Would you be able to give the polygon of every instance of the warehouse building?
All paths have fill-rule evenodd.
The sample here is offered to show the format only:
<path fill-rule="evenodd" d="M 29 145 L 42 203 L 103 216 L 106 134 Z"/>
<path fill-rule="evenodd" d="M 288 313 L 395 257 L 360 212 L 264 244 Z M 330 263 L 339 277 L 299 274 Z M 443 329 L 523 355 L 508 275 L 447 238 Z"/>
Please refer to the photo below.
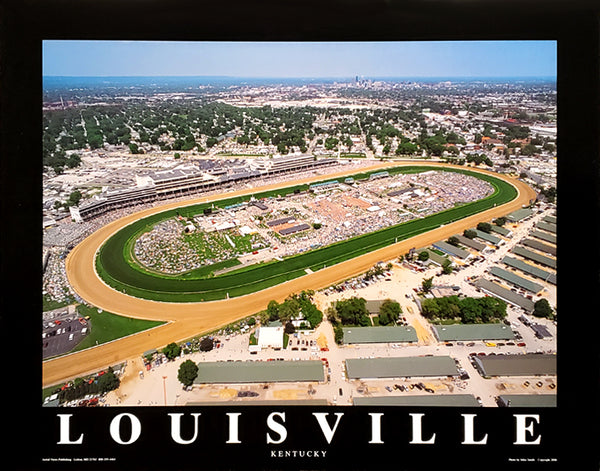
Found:
<path fill-rule="evenodd" d="M 457 247 L 444 241 L 438 241 L 433 244 L 433 247 L 461 260 L 466 260 L 471 257 L 471 254 L 467 251 L 463 249 Z"/>
<path fill-rule="evenodd" d="M 478 230 L 479 229 L 471 229 L 476 232 L 477 236 L 476 237 L 484 241 L 492 244 L 497 247 L 503 244 L 504 242 L 502 239 L 486 232 Z"/>
<path fill-rule="evenodd" d="M 510 327 L 502 323 L 495 323 L 493 324 L 468 324 L 436 325 L 433 326 L 434 332 L 438 340 L 443 342 L 450 341 L 469 341 L 480 340 L 484 341 L 503 340 L 511 340 L 515 338 L 515 334 Z"/>
<path fill-rule="evenodd" d="M 547 282 L 556 285 L 556 274 L 548 272 L 538 267 L 516 258 L 505 256 L 501 261 L 508 266 L 516 269 Z"/>
<path fill-rule="evenodd" d="M 484 278 L 479 278 L 473 283 L 476 287 L 489 294 L 497 297 L 514 306 L 521 308 L 527 312 L 532 312 L 534 308 L 534 302 L 527 298 Z"/>
<path fill-rule="evenodd" d="M 202 362 L 198 364 L 198 375 L 194 382 L 196 384 L 231 384 L 285 382 L 308 382 L 312 381 L 323 382 L 325 378 L 323 364 L 320 360 L 308 360 L 304 361 L 258 361 L 230 362 L 226 361 L 208 362 Z"/>
<path fill-rule="evenodd" d="M 556 259 L 551 258 L 537 253 L 520 246 L 516 246 L 512 249 L 512 253 L 533 261 L 538 264 L 546 266 L 550 268 L 556 269 Z"/>
<path fill-rule="evenodd" d="M 536 295 L 542 291 L 544 287 L 527 279 L 517 275 L 511 272 L 495 266 L 494 266 L 489 269 L 490 274 L 515 286 L 526 290 Z"/>
<path fill-rule="evenodd" d="M 520 242 L 523 245 L 548 254 L 554 256 L 556 256 L 557 251 L 556 246 L 551 246 L 549 245 L 534 239 L 525 239 Z"/>
<path fill-rule="evenodd" d="M 553 234 L 556 234 L 557 229 L 555 224 L 544 222 L 538 222 L 536 226 L 537 228 L 547 232 L 549 232 Z"/>
<path fill-rule="evenodd" d="M 512 231 L 507 228 L 495 225 L 492 224 L 491 228 L 492 232 L 498 233 L 499 234 L 504 237 L 508 237 L 512 236 Z"/>
<path fill-rule="evenodd" d="M 281 229 L 278 231 L 280 235 L 285 236 L 293 234 L 304 231 L 310 229 L 310 225 L 309 225 L 305 223 L 304 223 L 299 224 L 294 226 Z"/>
<path fill-rule="evenodd" d="M 533 211 L 532 209 L 523 208 L 515 211 L 507 215 L 506 218 L 507 219 L 512 222 L 519 222 L 523 221 L 532 216 L 534 212 Z"/>
<path fill-rule="evenodd" d="M 498 396 L 496 401 L 499 407 L 557 407 L 557 394 L 508 394 Z"/>
<path fill-rule="evenodd" d="M 475 396 L 468 394 L 441 394 L 437 395 L 417 395 L 395 396 L 365 397 L 353 397 L 353 405 L 358 406 L 397 406 L 420 407 L 476 407 L 480 406 Z"/>
<path fill-rule="evenodd" d="M 344 343 L 347 344 L 384 343 L 418 342 L 418 338 L 415 329 L 411 326 L 380 326 L 378 327 L 359 327 L 343 328 L 344 336 Z"/>
<path fill-rule="evenodd" d="M 515 354 L 513 355 L 504 355 L 472 356 L 474 365 L 481 375 L 486 377 L 505 376 L 535 376 L 556 375 L 557 367 L 556 355 L 548 354 Z"/>
<path fill-rule="evenodd" d="M 556 235 L 555 235 L 540 231 L 532 230 L 529 234 L 533 237 L 555 244 L 556 244 L 557 239 Z"/>
<path fill-rule="evenodd" d="M 397 357 L 366 359 L 349 359 L 345 360 L 347 375 L 349 379 L 372 379 L 395 378 L 428 377 L 435 377 L 442 378 L 450 376 L 460 376 L 455 360 L 449 356 L 419 356 L 417 357 Z"/>
<path fill-rule="evenodd" d="M 487 248 L 487 245 L 469 238 L 462 235 L 457 234 L 455 236 L 462 245 L 473 249 L 480 252 Z"/>

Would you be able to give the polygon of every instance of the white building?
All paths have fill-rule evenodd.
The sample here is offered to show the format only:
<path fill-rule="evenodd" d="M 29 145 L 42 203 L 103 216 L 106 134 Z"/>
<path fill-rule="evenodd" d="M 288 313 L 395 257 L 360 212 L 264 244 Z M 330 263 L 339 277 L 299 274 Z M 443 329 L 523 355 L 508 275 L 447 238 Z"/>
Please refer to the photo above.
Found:
<path fill-rule="evenodd" d="M 258 345 L 261 349 L 266 348 L 283 348 L 283 338 L 284 330 L 282 326 L 274 327 L 267 327 L 261 326 L 258 330 Z"/>

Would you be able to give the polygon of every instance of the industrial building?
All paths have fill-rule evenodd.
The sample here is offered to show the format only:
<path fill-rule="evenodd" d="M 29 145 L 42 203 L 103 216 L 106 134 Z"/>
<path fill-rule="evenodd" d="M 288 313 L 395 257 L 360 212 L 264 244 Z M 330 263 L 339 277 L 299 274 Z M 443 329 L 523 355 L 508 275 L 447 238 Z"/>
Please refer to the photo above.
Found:
<path fill-rule="evenodd" d="M 468 394 L 439 394 L 434 395 L 417 395 L 395 396 L 363 397 L 353 397 L 353 405 L 360 406 L 397 406 L 420 407 L 476 407 L 480 406 L 475 396 Z"/>
<path fill-rule="evenodd" d="M 454 359 L 449 356 L 414 356 L 412 357 L 395 357 L 367 359 L 349 359 L 345 360 L 347 375 L 349 379 L 372 379 L 395 378 L 426 377 L 433 377 L 444 378 L 450 376 L 459 376 L 459 372 Z"/>
<path fill-rule="evenodd" d="M 343 329 L 344 335 L 344 344 L 377 343 L 390 343 L 413 342 L 417 342 L 418 338 L 415 329 L 411 326 L 381 326 L 377 327 L 352 327 Z"/>
<path fill-rule="evenodd" d="M 510 304 L 523 309 L 527 312 L 532 312 L 534 308 L 534 302 L 527 298 L 484 278 L 479 278 L 474 283 L 475 286 L 485 292 L 491 295 L 499 298 Z"/>
<path fill-rule="evenodd" d="M 500 376 L 536 376 L 555 375 L 557 370 L 557 364 L 556 355 L 548 354 L 534 354 L 493 355 L 481 356 L 477 355 L 473 357 L 474 365 L 481 375 L 489 377 Z"/>
<path fill-rule="evenodd" d="M 194 382 L 196 384 L 228 384 L 284 382 L 308 382 L 312 381 L 323 382 L 325 378 L 323 365 L 320 360 L 307 360 L 303 361 L 243 361 L 231 361 L 203 362 L 199 363 L 198 375 Z"/>
<path fill-rule="evenodd" d="M 499 340 L 511 340 L 516 337 L 510 326 L 502 323 L 496 323 L 494 324 L 468 324 L 436 325 L 433 326 L 434 332 L 438 340 L 443 342 L 450 341 L 469 341 L 480 340 L 484 341 Z"/>
<path fill-rule="evenodd" d="M 507 282 L 516 287 L 521 288 L 532 293 L 536 295 L 540 293 L 544 288 L 543 286 L 509 271 L 495 266 L 491 266 L 489 270 L 490 274 L 502 280 Z"/>

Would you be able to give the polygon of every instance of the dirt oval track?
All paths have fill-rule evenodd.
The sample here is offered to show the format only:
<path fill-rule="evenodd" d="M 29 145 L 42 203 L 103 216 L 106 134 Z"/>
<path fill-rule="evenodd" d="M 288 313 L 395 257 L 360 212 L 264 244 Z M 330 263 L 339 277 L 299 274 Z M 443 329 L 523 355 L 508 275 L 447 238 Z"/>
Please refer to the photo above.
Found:
<path fill-rule="evenodd" d="M 257 188 L 248 189 L 168 204 L 131 214 L 106 225 L 85 239 L 71 251 L 66 260 L 66 271 L 71 286 L 78 295 L 89 303 L 108 312 L 135 318 L 166 321 L 162 326 L 76 353 L 45 361 L 43 365 L 43 387 L 81 376 L 136 357 L 153 348 L 160 348 L 169 343 L 183 341 L 201 333 L 211 331 L 264 309 L 270 300 L 283 301 L 289 294 L 308 289 L 321 289 L 366 271 L 379 261 L 391 260 L 406 252 L 413 247 L 422 247 L 460 232 L 481 222 L 505 215 L 529 203 L 537 195 L 528 185 L 514 178 L 479 169 L 468 168 L 477 172 L 490 174 L 511 184 L 518 189 L 518 197 L 510 202 L 378 250 L 261 291 L 232 299 L 198 303 L 167 303 L 134 298 L 110 288 L 96 274 L 94 266 L 95 254 L 107 238 L 123 227 L 143 217 L 172 208 L 210 201 L 238 195 L 251 194 L 263 190 L 283 187 L 370 170 L 402 165 L 464 168 L 440 163 L 412 161 L 386 163 L 363 169 L 317 176 L 310 178 Z"/>

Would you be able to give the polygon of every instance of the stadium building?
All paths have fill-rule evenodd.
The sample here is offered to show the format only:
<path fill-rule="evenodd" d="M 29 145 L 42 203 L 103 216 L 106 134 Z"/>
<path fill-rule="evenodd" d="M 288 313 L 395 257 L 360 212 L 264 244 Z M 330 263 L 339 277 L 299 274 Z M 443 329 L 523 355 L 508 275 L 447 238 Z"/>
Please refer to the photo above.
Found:
<path fill-rule="evenodd" d="M 151 173 L 136 176 L 136 187 L 128 189 L 103 192 L 101 195 L 83 203 L 78 207 L 70 207 L 71 218 L 76 222 L 81 222 L 91 219 L 111 210 L 142 204 L 159 200 L 183 196 L 189 194 L 207 191 L 218 188 L 226 188 L 236 183 L 274 175 L 305 170 L 311 168 L 318 168 L 338 163 L 337 159 L 317 159 L 311 155 L 296 155 L 270 158 L 254 159 L 235 167 L 202 169 L 198 168 L 188 169 L 181 168 Z"/>

